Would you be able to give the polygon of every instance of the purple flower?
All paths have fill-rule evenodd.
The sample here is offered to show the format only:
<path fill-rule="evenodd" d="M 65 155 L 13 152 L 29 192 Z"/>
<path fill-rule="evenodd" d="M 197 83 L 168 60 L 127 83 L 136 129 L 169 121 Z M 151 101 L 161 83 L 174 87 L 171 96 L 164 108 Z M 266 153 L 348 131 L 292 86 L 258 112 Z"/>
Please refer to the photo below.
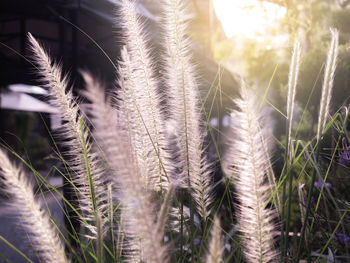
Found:
<path fill-rule="evenodd" d="M 345 142 L 343 140 L 343 146 L 344 150 L 345 151 L 341 152 L 341 157 L 339 159 L 339 163 L 345 166 L 349 166 L 350 164 L 350 146 L 346 146 Z"/>
<path fill-rule="evenodd" d="M 348 236 L 346 236 L 341 233 L 337 231 L 336 231 L 334 235 L 335 239 L 340 243 L 344 245 L 349 243 L 350 241 L 350 237 Z"/>
<path fill-rule="evenodd" d="M 201 243 L 201 239 L 199 238 L 195 238 L 194 241 L 194 245 L 197 247 L 199 247 Z"/>
<path fill-rule="evenodd" d="M 323 183 L 320 179 L 319 181 L 317 181 L 313 184 L 319 189 L 321 189 L 323 184 Z M 324 187 L 330 188 L 332 185 L 330 183 L 326 182 Z"/>

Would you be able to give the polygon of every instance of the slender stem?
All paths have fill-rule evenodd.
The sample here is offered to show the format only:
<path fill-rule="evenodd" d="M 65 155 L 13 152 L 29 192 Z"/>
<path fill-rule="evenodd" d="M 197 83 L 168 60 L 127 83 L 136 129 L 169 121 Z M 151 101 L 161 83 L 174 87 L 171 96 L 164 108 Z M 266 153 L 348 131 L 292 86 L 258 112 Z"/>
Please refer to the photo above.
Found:
<path fill-rule="evenodd" d="M 94 192 L 93 185 L 93 180 L 92 182 L 90 167 L 88 158 L 87 153 L 85 138 L 84 130 L 84 126 L 82 118 L 79 119 L 80 125 L 81 136 L 82 142 L 83 150 L 86 168 L 86 170 L 88 178 L 89 187 L 90 193 L 90 197 L 92 202 L 92 206 L 95 217 L 96 217 L 96 208 Z"/>
<path fill-rule="evenodd" d="M 280 234 L 281 241 L 280 239 L 281 247 L 281 257 L 282 263 L 286 262 L 285 261 L 284 254 L 285 249 L 284 248 L 285 241 L 284 243 L 285 236 L 284 238 L 285 222 L 285 218 L 284 220 L 285 214 L 285 208 L 286 192 L 286 180 L 283 179 L 285 176 L 285 171 L 286 167 L 284 166 L 282 174 L 283 185 L 282 192 L 282 196 L 281 215 L 281 236 Z"/>
<path fill-rule="evenodd" d="M 0 236 L 0 241 L 4 242 L 6 244 L 11 248 L 17 253 L 21 256 L 23 257 L 23 259 L 30 263 L 33 263 L 33 261 L 31 260 L 23 253 L 12 244 L 4 238 L 5 237 Z"/>
<path fill-rule="evenodd" d="M 305 214 L 304 218 L 301 232 L 300 239 L 297 252 L 297 257 L 295 262 L 299 262 L 300 257 L 301 253 L 301 248 L 304 242 L 305 230 L 306 230 L 308 215 L 310 211 L 312 194 L 313 190 L 313 186 L 315 182 L 316 178 L 316 169 L 314 169 L 312 174 L 312 178 L 310 184 L 307 201 Z M 316 163 L 318 162 L 319 156 L 319 150 L 320 152 L 319 146 L 319 142 L 317 142 L 316 151 Z"/>
<path fill-rule="evenodd" d="M 103 263 L 103 236 L 102 223 L 102 219 L 100 214 L 98 212 L 96 217 L 97 231 L 98 232 L 97 237 L 96 247 L 97 253 L 97 263 Z"/>
<path fill-rule="evenodd" d="M 108 211 L 109 229 L 112 246 L 113 256 L 116 257 L 115 236 L 114 238 L 114 214 L 113 207 L 112 190 L 112 186 L 110 183 L 107 187 L 108 195 Z"/>
<path fill-rule="evenodd" d="M 289 225 L 290 219 L 291 206 L 292 194 L 293 177 L 293 173 L 291 172 L 289 172 L 289 185 L 288 198 L 287 209 L 286 226 L 285 246 L 285 249 L 287 249 L 289 244 L 289 229 L 290 223 Z"/>
<path fill-rule="evenodd" d="M 181 202 L 180 211 L 181 215 L 180 230 L 181 235 L 180 240 L 180 248 L 181 254 L 179 255 L 183 255 L 184 238 L 184 222 L 183 205 L 184 207 L 183 202 L 184 198 L 183 197 L 184 191 L 181 191 Z"/>
<path fill-rule="evenodd" d="M 195 262 L 194 259 L 195 250 L 194 243 L 194 232 L 195 234 L 194 227 L 194 208 L 193 201 L 194 200 L 190 199 L 190 243 L 192 255 L 191 256 L 191 262 Z"/>
<path fill-rule="evenodd" d="M 289 219 L 290 202 L 291 198 L 290 192 L 291 192 L 290 185 L 289 188 L 289 197 L 287 211 L 287 222 L 285 219 L 285 212 L 286 192 L 286 188 L 287 180 L 284 180 L 283 184 L 282 201 L 282 209 L 281 218 L 282 222 L 281 237 L 281 257 L 282 263 L 284 263 L 286 258 L 286 253 L 288 242 Z M 289 153 L 289 144 L 290 146 L 289 139 L 289 127 L 290 123 L 288 117 L 286 120 L 286 134 L 285 159 L 285 165 L 283 170 L 282 177 L 283 178 L 288 175 Z M 290 180 L 292 180 L 292 176 L 290 173 Z"/>

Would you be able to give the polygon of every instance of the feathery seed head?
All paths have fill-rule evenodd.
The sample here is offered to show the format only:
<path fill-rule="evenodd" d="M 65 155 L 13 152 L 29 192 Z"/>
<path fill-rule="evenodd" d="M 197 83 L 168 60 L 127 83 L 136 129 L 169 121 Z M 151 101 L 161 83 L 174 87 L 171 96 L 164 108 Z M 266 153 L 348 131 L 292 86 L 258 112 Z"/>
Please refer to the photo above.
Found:
<path fill-rule="evenodd" d="M 40 258 L 45 262 L 49 262 L 66 263 L 70 262 L 66 257 L 63 245 L 51 223 L 49 217 L 41 208 L 40 204 L 35 199 L 32 185 L 28 181 L 22 170 L 11 163 L 4 151 L 0 148 L 0 174 L 3 178 L 4 188 L 3 190 L 10 196 L 10 205 L 17 211 L 22 222 L 22 226 L 30 233 L 30 238 L 34 246 L 35 251 L 38 252 Z"/>
<path fill-rule="evenodd" d="M 209 163 L 203 156 L 203 134 L 201 124 L 201 115 L 199 111 L 199 101 L 197 81 L 194 67 L 191 62 L 191 58 L 189 54 L 189 43 L 186 34 L 186 14 L 183 9 L 185 1 L 167 0 L 163 4 L 165 13 L 163 26 L 164 30 L 164 38 L 166 45 L 166 76 L 167 94 L 169 98 L 169 110 L 172 118 L 176 123 L 177 131 L 174 133 L 178 135 L 176 140 L 180 162 L 179 167 L 182 171 L 180 176 L 184 179 L 180 180 L 186 182 L 195 202 L 197 210 L 204 220 L 209 215 L 210 211 L 209 205 L 213 202 L 211 197 Z"/>
<path fill-rule="evenodd" d="M 290 66 L 289 75 L 288 87 L 287 104 L 287 118 L 289 122 L 288 141 L 288 148 L 290 147 L 291 139 L 291 135 L 293 120 L 293 115 L 295 100 L 297 82 L 300 64 L 300 60 L 301 48 L 299 40 L 297 39 L 294 44 L 293 52 Z"/>
<path fill-rule="evenodd" d="M 94 152 L 89 141 L 89 136 L 84 124 L 79 114 L 79 108 L 77 104 L 74 100 L 71 91 L 67 91 L 68 86 L 67 76 L 63 76 L 61 68 L 56 63 L 52 62 L 48 54 L 33 36 L 29 32 L 28 36 L 34 59 L 38 67 L 39 74 L 50 91 L 50 96 L 54 105 L 58 106 L 62 118 L 65 122 L 63 125 L 61 135 L 65 139 L 64 143 L 69 149 L 68 154 L 68 163 L 72 172 L 72 180 L 78 190 L 79 200 L 79 205 L 83 212 L 83 216 L 82 221 L 91 238 L 97 238 L 95 211 L 97 206 L 102 215 L 107 215 L 107 194 L 105 190 L 105 185 L 107 185 L 102 176 L 103 170 L 97 163 L 98 161 L 97 156 Z M 102 217 L 105 220 L 107 216 Z"/>
<path fill-rule="evenodd" d="M 237 197 L 239 201 L 238 209 L 239 211 L 238 218 L 242 234 L 243 244 L 245 251 L 245 256 L 248 262 L 255 262 L 266 263 L 276 259 L 277 254 L 273 247 L 273 241 L 275 232 L 273 223 L 274 215 L 274 210 L 267 208 L 267 203 L 270 187 L 266 182 L 266 170 L 265 168 L 268 163 L 267 156 L 264 151 L 264 147 L 262 137 L 261 126 L 259 122 L 259 117 L 255 94 L 246 88 L 245 84 L 242 82 L 240 93 L 242 98 L 235 100 L 238 110 L 232 112 L 232 116 L 237 120 L 237 125 L 234 129 L 235 137 L 231 142 L 224 162 L 229 174 L 234 174 L 234 180 L 231 180 L 237 192 Z"/>
<path fill-rule="evenodd" d="M 329 109 L 332 92 L 337 59 L 338 54 L 339 36 L 339 32 L 335 29 L 331 29 L 331 43 L 329 48 L 325 70 L 324 75 L 324 79 L 322 89 L 322 93 L 321 97 L 319 115 L 318 120 L 317 141 L 319 141 L 322 135 L 326 123 L 327 117 L 329 113 Z"/>
<path fill-rule="evenodd" d="M 159 91 L 158 82 L 154 74 L 154 69 L 149 50 L 146 44 L 146 38 L 143 32 L 143 27 L 135 11 L 135 1 L 122 0 L 123 4 L 120 11 L 122 20 L 124 24 L 125 47 L 122 52 L 122 58 L 119 75 L 122 80 L 121 91 L 120 97 L 123 110 L 123 114 L 129 118 L 128 124 L 133 147 L 133 152 L 137 158 L 137 162 L 145 182 L 147 186 L 157 191 L 165 192 L 172 174 L 174 165 L 171 161 L 171 157 L 169 153 L 169 144 L 165 137 L 165 113 L 161 105 L 162 100 Z"/>
<path fill-rule="evenodd" d="M 95 82 L 91 82 L 88 86 L 89 92 L 85 93 L 92 104 L 90 107 L 93 121 L 95 125 L 95 134 L 112 170 L 115 184 L 118 185 L 119 197 L 121 204 L 123 217 L 128 220 L 123 220 L 123 228 L 127 246 L 128 262 L 135 262 L 135 257 L 139 258 L 137 255 L 148 262 L 166 262 L 166 250 L 162 244 L 163 233 L 154 232 L 154 223 L 156 222 L 154 214 L 154 205 L 150 199 L 150 192 L 143 184 L 136 158 L 133 152 L 129 131 L 119 125 L 124 123 L 124 121 L 118 122 L 115 121 L 115 109 L 109 104 L 110 100 L 106 100 L 103 90 Z M 122 114 L 117 116 L 124 116 Z"/>

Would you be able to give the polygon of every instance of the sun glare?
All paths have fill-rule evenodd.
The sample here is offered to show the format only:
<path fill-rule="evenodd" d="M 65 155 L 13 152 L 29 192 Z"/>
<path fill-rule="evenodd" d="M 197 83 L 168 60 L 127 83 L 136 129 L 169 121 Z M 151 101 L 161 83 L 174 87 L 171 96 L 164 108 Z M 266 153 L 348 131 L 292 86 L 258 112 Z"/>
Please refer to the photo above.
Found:
<path fill-rule="evenodd" d="M 257 38 L 260 36 L 264 36 L 276 23 L 280 19 L 284 17 L 286 13 L 286 9 L 275 4 L 263 2 L 255 0 L 213 0 L 214 8 L 218 18 L 222 24 L 227 37 L 242 36 L 250 38 Z"/>

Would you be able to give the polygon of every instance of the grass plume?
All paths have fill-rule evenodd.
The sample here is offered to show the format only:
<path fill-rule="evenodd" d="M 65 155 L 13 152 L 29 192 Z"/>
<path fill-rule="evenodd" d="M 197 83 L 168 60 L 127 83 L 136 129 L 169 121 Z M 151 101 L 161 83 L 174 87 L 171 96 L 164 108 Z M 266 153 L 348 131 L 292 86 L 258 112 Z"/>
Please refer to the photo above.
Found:
<path fill-rule="evenodd" d="M 228 167 L 229 174 L 233 174 L 233 178 L 232 182 L 236 189 L 239 202 L 238 209 L 239 211 L 238 216 L 239 228 L 243 235 L 242 237 L 245 256 L 248 262 L 253 262 L 266 263 L 277 259 L 277 254 L 273 247 L 274 234 L 275 230 L 272 223 L 274 216 L 274 210 L 267 208 L 268 193 L 269 186 L 266 182 L 265 166 L 268 162 L 266 155 L 263 150 L 263 144 L 258 112 L 255 94 L 246 88 L 242 81 L 241 90 L 241 98 L 234 101 L 240 110 L 232 112 L 232 116 L 237 119 L 237 125 L 234 130 L 235 134 L 225 159 L 226 167 Z"/>
<path fill-rule="evenodd" d="M 158 191 L 165 192 L 168 186 L 172 165 L 170 156 L 168 152 L 169 148 L 168 142 L 165 138 L 164 112 L 161 105 L 161 98 L 159 92 L 158 82 L 154 75 L 153 64 L 150 55 L 150 51 L 146 44 L 146 37 L 143 32 L 143 27 L 136 13 L 134 1 L 122 0 L 123 5 L 120 10 L 120 16 L 123 22 L 125 41 L 125 48 L 122 53 L 122 58 L 120 70 L 120 75 L 124 82 L 122 86 L 122 99 L 127 111 L 127 116 L 131 119 L 130 125 L 134 125 L 130 130 L 133 134 L 131 139 L 138 144 L 134 144 L 134 149 L 139 164 L 141 164 L 143 175 L 150 187 Z"/>
<path fill-rule="evenodd" d="M 288 149 L 290 148 L 293 117 L 294 108 L 295 102 L 296 89 L 297 85 L 299 70 L 300 66 L 300 62 L 301 48 L 299 40 L 296 40 L 294 44 L 292 57 L 290 66 L 288 82 L 287 106 L 287 119 L 289 123 L 288 138 Z"/>
<path fill-rule="evenodd" d="M 103 172 L 102 168 L 98 165 L 96 155 L 93 151 L 89 142 L 89 136 L 84 124 L 79 114 L 79 108 L 73 98 L 71 90 L 68 90 L 68 77 L 63 75 L 61 67 L 52 61 L 48 54 L 35 38 L 29 32 L 28 36 L 31 49 L 33 52 L 33 58 L 38 67 L 43 83 L 49 90 L 53 105 L 57 106 L 64 122 L 60 136 L 65 139 L 64 143 L 69 149 L 69 158 L 68 162 L 73 172 L 71 176 L 79 195 L 79 207 L 84 213 L 85 218 L 84 225 L 91 233 L 91 235 L 88 231 L 88 235 L 93 238 L 97 238 L 96 221 L 96 207 L 100 210 L 103 219 L 107 218 L 107 212 L 108 208 L 106 204 L 108 199 L 104 186 L 106 182 L 104 181 L 102 176 Z"/>
<path fill-rule="evenodd" d="M 70 262 L 65 255 L 64 247 L 53 226 L 48 215 L 42 209 L 39 202 L 35 200 L 35 198 L 32 186 L 21 169 L 11 163 L 4 151 L 0 148 L 0 174 L 3 178 L 3 182 L 5 186 L 3 189 L 10 197 L 10 206 L 14 208 L 17 211 L 23 226 L 28 233 L 30 233 L 30 239 L 36 252 L 37 252 L 41 260 L 45 262 L 60 263 L 66 263 Z"/>
<path fill-rule="evenodd" d="M 85 77 L 87 81 L 87 97 L 91 102 L 90 112 L 95 126 L 95 133 L 100 145 L 106 156 L 109 164 L 113 171 L 115 182 L 120 190 L 118 194 L 122 208 L 124 220 L 123 226 L 125 233 L 125 238 L 130 238 L 133 240 L 129 245 L 129 249 L 132 250 L 137 247 L 136 243 L 140 242 L 140 258 L 149 262 L 167 262 L 166 248 L 162 244 L 163 234 L 154 230 L 154 225 L 157 221 L 154 213 L 155 207 L 151 200 L 151 196 L 149 191 L 143 183 L 140 172 L 131 149 L 129 134 L 124 127 L 119 126 L 125 122 L 116 120 L 116 111 L 109 103 L 110 100 L 106 99 L 100 85 L 90 77 Z M 135 254 L 133 252 L 129 254 L 128 262 L 135 262 Z M 120 114 L 121 118 L 124 117 Z"/>
<path fill-rule="evenodd" d="M 327 117 L 329 113 L 329 109 L 331 98 L 334 78 L 338 53 L 339 37 L 339 32 L 335 29 L 331 29 L 331 42 L 328 53 L 323 82 L 321 99 L 320 104 L 319 116 L 318 121 L 318 126 L 316 138 L 318 142 L 322 135 L 326 123 Z"/>
<path fill-rule="evenodd" d="M 195 201 L 198 213 L 205 219 L 209 214 L 212 201 L 211 195 L 209 162 L 204 158 L 203 149 L 203 134 L 201 122 L 201 115 L 199 109 L 199 98 L 197 81 L 194 67 L 191 62 L 191 57 L 189 51 L 189 40 L 186 36 L 187 18 L 188 17 L 184 10 L 185 1 L 171 0 L 165 0 L 163 4 L 164 14 L 164 19 L 163 28 L 166 51 L 165 62 L 167 91 L 169 98 L 169 109 L 171 113 L 171 117 L 175 120 L 177 143 L 181 162 L 180 167 L 182 174 L 183 181 L 187 182 L 191 194 Z"/>

